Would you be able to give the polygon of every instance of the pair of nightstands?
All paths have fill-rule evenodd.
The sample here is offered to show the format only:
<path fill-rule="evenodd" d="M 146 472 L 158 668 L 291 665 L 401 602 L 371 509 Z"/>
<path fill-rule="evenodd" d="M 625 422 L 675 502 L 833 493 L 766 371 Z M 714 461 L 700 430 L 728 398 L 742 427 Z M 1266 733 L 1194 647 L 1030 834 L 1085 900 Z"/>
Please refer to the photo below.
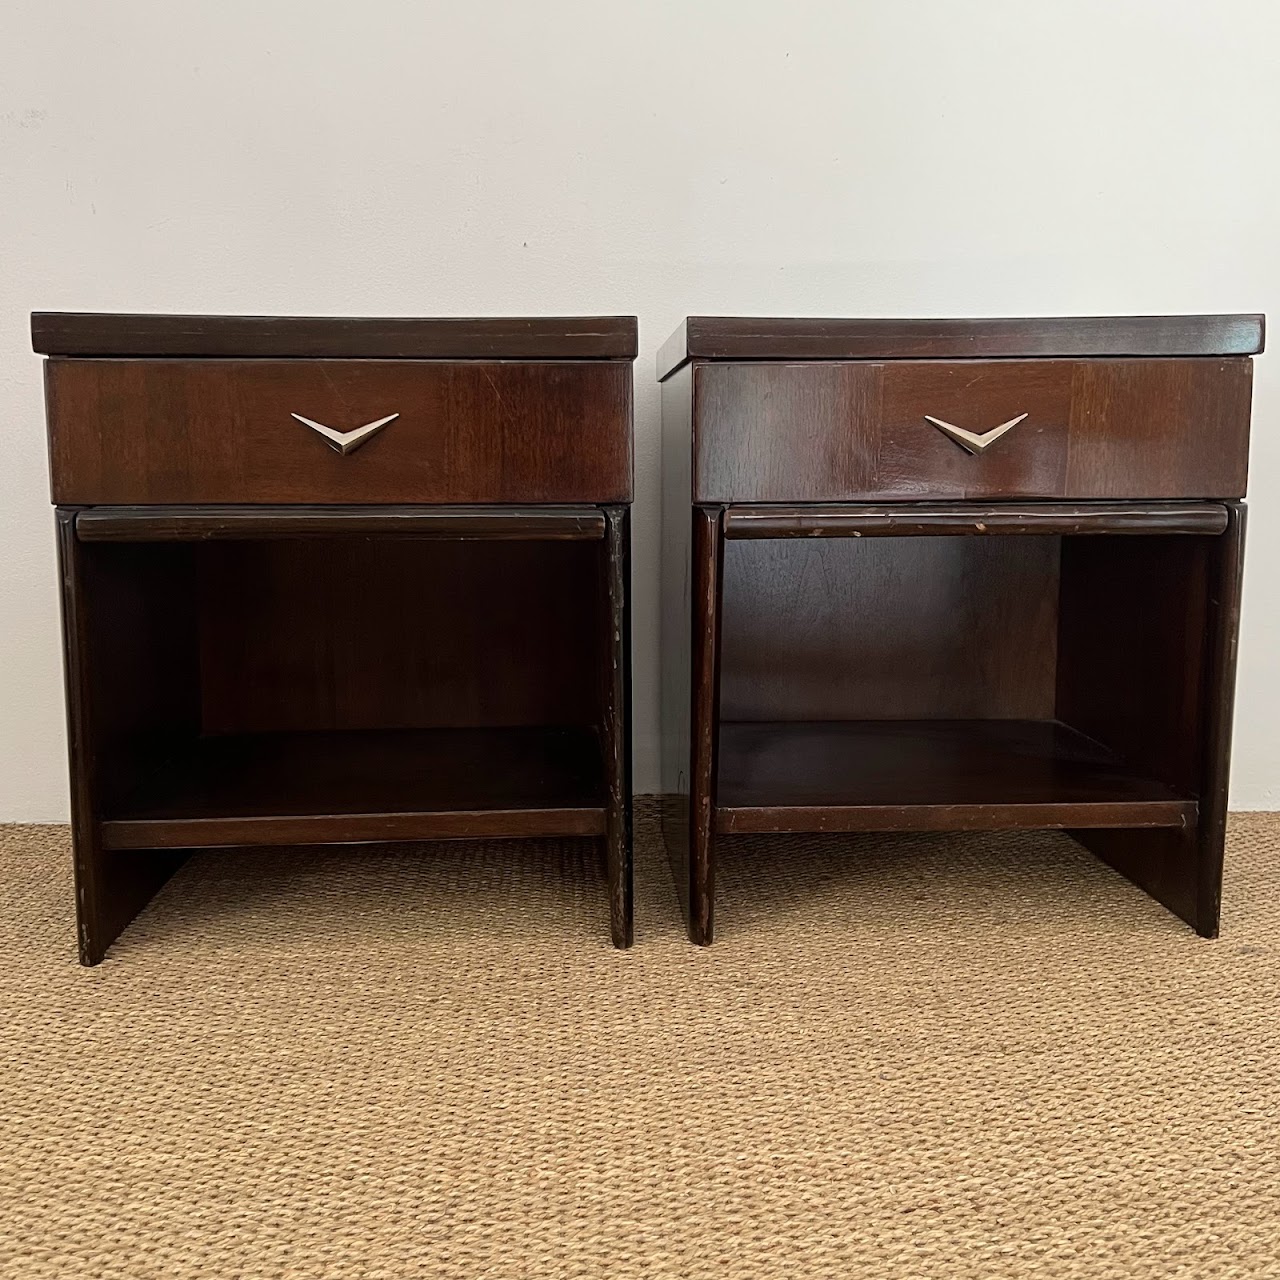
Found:
<path fill-rule="evenodd" d="M 605 856 L 614 944 L 632 941 L 629 628 L 633 320 L 345 320 L 36 315 L 35 348 L 46 355 L 48 422 L 62 565 L 80 958 L 93 964 L 192 848 L 525 836 L 595 837 Z M 663 829 L 694 941 L 712 940 L 716 841 L 733 833 L 1064 828 L 1207 936 L 1217 931 L 1241 563 L 1252 356 L 1262 348 L 1260 316 L 1034 321 L 689 321 L 663 350 Z"/>

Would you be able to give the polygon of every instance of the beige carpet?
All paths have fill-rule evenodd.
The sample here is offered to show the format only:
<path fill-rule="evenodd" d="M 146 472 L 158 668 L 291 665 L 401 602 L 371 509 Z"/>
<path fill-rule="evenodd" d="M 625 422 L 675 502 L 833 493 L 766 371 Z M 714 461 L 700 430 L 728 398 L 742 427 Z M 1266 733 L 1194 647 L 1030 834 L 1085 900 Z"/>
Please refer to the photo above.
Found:
<path fill-rule="evenodd" d="M 1232 822 L 1223 938 L 1205 943 L 1061 836 L 793 841 L 745 838 L 725 850 L 719 942 L 706 952 L 684 942 L 666 872 L 647 829 L 639 851 L 637 947 L 623 955 L 607 946 L 602 880 L 582 847 L 493 844 L 350 852 L 200 855 L 175 879 L 96 971 L 76 967 L 65 829 L 0 828 L 0 1273 L 6 1277 L 705 1277 L 1280 1276 L 1280 817 L 1242 817 Z"/>

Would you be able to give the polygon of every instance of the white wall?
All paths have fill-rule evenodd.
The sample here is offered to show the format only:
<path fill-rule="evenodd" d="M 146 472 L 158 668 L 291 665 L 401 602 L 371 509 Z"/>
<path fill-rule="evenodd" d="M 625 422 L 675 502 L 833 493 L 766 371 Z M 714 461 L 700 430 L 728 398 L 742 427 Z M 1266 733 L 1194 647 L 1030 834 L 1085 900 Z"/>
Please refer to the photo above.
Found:
<path fill-rule="evenodd" d="M 1280 319 L 1280 75 L 1275 71 L 1280 9 L 1270 0 L 877 0 L 676 2 L 272 0 L 6 0 L 0 15 L 0 594 L 0 820 L 54 820 L 66 814 L 58 624 L 38 358 L 30 354 L 26 317 L 31 308 L 333 314 L 638 313 L 643 350 L 637 369 L 637 785 L 655 786 L 657 415 L 652 353 L 683 314 L 958 315 L 1267 310 Z M 1270 356 L 1258 361 L 1251 520 L 1233 805 L 1280 808 L 1280 584 L 1280 366 Z"/>

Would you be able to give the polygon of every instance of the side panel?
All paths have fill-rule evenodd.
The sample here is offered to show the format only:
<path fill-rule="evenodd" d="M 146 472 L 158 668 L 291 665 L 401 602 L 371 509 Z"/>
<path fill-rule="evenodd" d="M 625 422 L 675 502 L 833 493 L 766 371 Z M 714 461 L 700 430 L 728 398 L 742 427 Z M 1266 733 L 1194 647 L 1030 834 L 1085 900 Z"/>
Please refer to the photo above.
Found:
<path fill-rule="evenodd" d="M 1059 718 L 1100 741 L 1146 773 L 1199 800 L 1199 821 L 1184 831 L 1117 832 L 1073 831 L 1076 839 L 1207 937 L 1218 932 L 1239 618 L 1245 507 L 1231 502 L 1227 530 L 1215 538 L 1064 540 L 1057 710 Z"/>
<path fill-rule="evenodd" d="M 57 510 L 67 707 L 72 831 L 79 955 L 83 965 L 97 965 L 107 949 L 185 859 L 183 851 L 109 852 L 102 847 L 101 826 L 103 791 L 115 785 L 112 776 L 113 744 L 154 720 L 189 721 L 196 711 L 193 675 L 175 668 L 169 642 L 173 633 L 191 627 L 191 612 L 181 593 L 154 596 L 158 609 L 129 588 L 128 575 L 113 576 L 75 539 L 75 510 Z M 155 657 L 156 664 L 142 700 L 129 695 L 136 683 L 126 678 L 127 669 Z"/>
<path fill-rule="evenodd" d="M 611 933 L 615 947 L 628 948 L 633 940 L 632 768 L 631 605 L 630 510 L 624 506 L 606 510 L 607 527 L 602 559 L 604 583 L 601 611 L 605 633 L 600 648 L 600 665 L 603 675 L 602 743 L 606 784 L 605 847 L 609 890 Z"/>
<path fill-rule="evenodd" d="M 697 945 L 711 944 L 714 931 L 714 818 L 720 714 L 719 680 L 721 593 L 723 563 L 722 508 L 697 507 L 693 513 L 692 552 L 691 629 L 692 635 L 689 820 L 689 936 Z"/>
<path fill-rule="evenodd" d="M 662 832 L 680 904 L 687 918 L 689 902 L 689 812 L 691 669 L 691 438 L 693 367 L 688 365 L 662 384 L 662 490 L 660 710 Z"/>

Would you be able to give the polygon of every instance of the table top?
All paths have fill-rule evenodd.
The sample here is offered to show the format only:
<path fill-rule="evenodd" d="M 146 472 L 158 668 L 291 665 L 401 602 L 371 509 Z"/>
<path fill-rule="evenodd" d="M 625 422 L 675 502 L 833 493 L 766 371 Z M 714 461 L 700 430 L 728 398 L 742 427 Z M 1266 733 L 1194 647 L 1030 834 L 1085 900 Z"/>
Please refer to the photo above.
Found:
<path fill-rule="evenodd" d="M 1231 356 L 1251 356 L 1263 350 L 1265 319 L 1261 314 L 1224 315 L 927 319 L 713 317 L 689 316 L 658 352 L 658 380 L 663 380 L 691 360 L 848 360 Z"/>
<path fill-rule="evenodd" d="M 547 360 L 633 360 L 637 353 L 637 320 L 633 317 L 490 317 L 478 318 L 225 316 L 36 312 L 31 317 L 33 350 L 49 356 L 96 357 L 180 357 Z"/>

